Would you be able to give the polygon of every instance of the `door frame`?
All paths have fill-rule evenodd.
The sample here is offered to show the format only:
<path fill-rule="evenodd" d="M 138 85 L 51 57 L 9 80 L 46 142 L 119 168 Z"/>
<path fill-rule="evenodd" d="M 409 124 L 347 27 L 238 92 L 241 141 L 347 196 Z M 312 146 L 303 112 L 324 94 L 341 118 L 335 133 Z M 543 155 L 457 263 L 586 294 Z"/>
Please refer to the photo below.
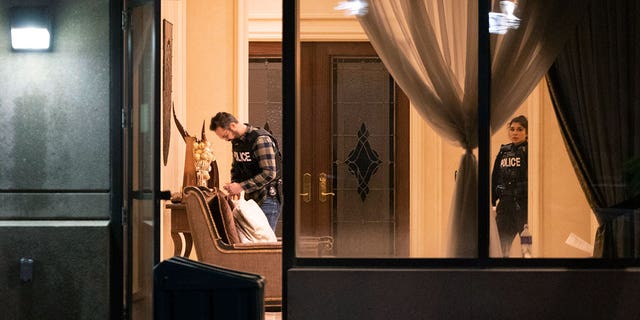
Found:
<path fill-rule="evenodd" d="M 124 189 L 123 164 L 124 166 L 123 151 L 122 111 L 124 99 L 124 86 L 120 83 L 124 78 L 124 33 L 121 27 L 124 4 L 125 0 L 119 1 L 110 1 L 110 59 L 111 63 L 110 104 L 110 129 L 111 179 L 111 218 L 109 222 L 109 230 L 111 242 L 110 249 L 110 287 L 109 291 L 110 301 L 110 319 L 122 319 L 124 314 L 124 307 L 123 303 L 124 295 L 124 236 L 122 220 L 122 210 Z"/>
<path fill-rule="evenodd" d="M 122 38 L 121 46 L 122 72 L 120 79 L 122 79 L 120 116 L 121 128 L 121 166 L 120 173 L 122 190 L 120 206 L 121 250 L 121 265 L 122 273 L 119 281 L 122 282 L 121 299 L 113 302 L 121 305 L 120 319 L 132 319 L 133 311 L 132 306 L 134 302 L 133 281 L 134 246 L 141 250 L 146 249 L 133 242 L 133 228 L 139 232 L 138 225 L 134 225 L 134 199 L 143 199 L 151 201 L 146 210 L 151 210 L 152 223 L 149 236 L 153 239 L 152 248 L 145 247 L 153 252 L 141 256 L 150 256 L 148 260 L 143 259 L 139 261 L 140 269 L 150 282 L 149 295 L 149 311 L 153 313 L 153 266 L 158 264 L 160 257 L 160 131 L 161 124 L 160 117 L 160 51 L 161 47 L 160 34 L 160 0 L 122 0 L 121 12 Z M 150 158 L 152 176 L 148 186 L 142 185 L 143 190 L 134 190 L 134 176 L 141 176 L 134 170 L 135 144 L 139 143 L 140 137 L 134 137 L 133 123 L 137 120 L 134 116 L 133 85 L 134 72 L 131 65 L 133 60 L 131 33 L 131 8 L 151 4 L 153 18 L 150 41 L 151 58 L 149 64 L 153 70 L 152 78 L 147 79 L 152 98 L 148 113 L 149 117 L 145 123 L 151 132 L 149 136 L 150 154 L 143 155 Z M 152 266 L 146 271 L 147 264 Z"/>

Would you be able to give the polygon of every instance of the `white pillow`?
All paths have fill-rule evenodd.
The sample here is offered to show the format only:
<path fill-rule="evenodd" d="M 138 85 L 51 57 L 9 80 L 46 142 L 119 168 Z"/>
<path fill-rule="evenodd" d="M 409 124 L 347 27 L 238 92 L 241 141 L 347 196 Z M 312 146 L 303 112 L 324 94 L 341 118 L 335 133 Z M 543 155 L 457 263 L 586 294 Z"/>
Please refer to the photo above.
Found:
<path fill-rule="evenodd" d="M 242 194 L 239 200 L 234 200 L 235 206 L 233 213 L 238 234 L 242 243 L 267 242 L 277 242 L 276 236 L 273 230 L 272 230 L 264 213 L 258 204 L 253 199 L 245 200 Z"/>

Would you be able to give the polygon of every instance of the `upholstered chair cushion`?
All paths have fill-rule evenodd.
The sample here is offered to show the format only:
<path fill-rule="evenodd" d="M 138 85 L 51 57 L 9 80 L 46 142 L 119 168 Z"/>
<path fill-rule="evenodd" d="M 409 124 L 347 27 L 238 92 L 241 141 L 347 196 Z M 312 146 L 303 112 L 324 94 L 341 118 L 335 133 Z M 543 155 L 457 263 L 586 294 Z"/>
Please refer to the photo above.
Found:
<path fill-rule="evenodd" d="M 230 245 L 241 243 L 234 221 L 232 203 L 228 198 L 228 196 L 218 189 L 213 189 L 213 198 L 208 199 L 208 203 L 212 218 L 223 242 Z"/>

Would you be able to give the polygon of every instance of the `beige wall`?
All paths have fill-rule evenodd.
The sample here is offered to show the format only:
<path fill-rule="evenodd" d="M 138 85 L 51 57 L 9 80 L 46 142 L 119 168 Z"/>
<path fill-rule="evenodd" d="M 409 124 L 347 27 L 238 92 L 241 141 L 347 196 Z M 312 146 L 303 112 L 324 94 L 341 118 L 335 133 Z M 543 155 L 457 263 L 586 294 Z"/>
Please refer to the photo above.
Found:
<path fill-rule="evenodd" d="M 186 125 L 187 120 L 186 99 L 186 63 L 186 46 L 185 9 L 186 0 L 162 0 L 161 19 L 169 21 L 172 25 L 172 36 L 173 40 L 172 55 L 172 102 L 177 117 L 182 125 Z M 167 165 L 161 164 L 161 190 L 169 190 L 173 192 L 180 192 L 182 185 L 182 180 L 186 147 L 172 117 L 171 122 L 170 150 Z M 161 259 L 173 257 L 173 244 L 169 235 L 170 225 L 170 211 L 164 207 L 169 201 L 162 201 L 161 206 Z M 164 61 L 164 49 L 161 53 Z M 163 76 L 160 83 L 163 84 Z"/>
<path fill-rule="evenodd" d="M 235 31 L 236 22 L 235 5 L 236 1 L 218 0 L 188 0 L 186 25 L 187 33 L 187 58 L 186 62 L 187 76 L 187 130 L 193 135 L 199 136 L 204 122 L 206 136 L 212 143 L 212 147 L 219 166 L 222 181 L 229 181 L 230 153 L 230 144 L 219 139 L 208 128 L 211 117 L 221 110 L 236 114 L 235 97 L 235 66 L 236 62 L 235 49 L 236 42 Z"/>
<path fill-rule="evenodd" d="M 173 23 L 173 87 L 172 98 L 178 119 L 189 134 L 200 138 L 204 121 L 205 129 L 205 136 L 212 142 L 215 155 L 221 167 L 229 164 L 229 155 L 224 153 L 231 149 L 229 144 L 218 139 L 208 128 L 211 117 L 218 111 L 236 113 L 235 100 L 235 42 L 234 30 L 236 22 L 233 3 L 229 1 L 193 0 L 162 0 L 162 18 Z M 185 145 L 172 118 L 171 148 L 168 165 L 162 168 L 162 188 L 178 192 L 182 186 Z"/>
<path fill-rule="evenodd" d="M 187 119 L 185 89 L 186 91 L 186 83 L 185 79 L 186 73 L 185 65 L 186 53 L 185 24 L 184 20 L 185 16 L 185 1 L 181 0 L 162 0 L 162 19 L 166 20 L 172 24 L 172 35 L 173 39 L 172 58 L 172 102 L 175 109 L 176 115 L 182 125 L 186 125 Z M 171 128 L 170 151 L 167 164 L 161 166 L 161 190 L 179 191 L 182 186 L 182 178 L 184 163 L 185 144 L 180 135 L 173 119 L 171 119 Z M 164 58 L 164 51 L 162 55 Z"/>
<path fill-rule="evenodd" d="M 200 137 L 204 121 L 205 135 L 212 144 L 215 156 L 218 161 L 221 181 L 229 181 L 230 156 L 230 144 L 219 139 L 209 129 L 209 121 L 216 112 L 222 111 L 237 113 L 236 100 L 236 22 L 237 1 L 214 0 L 162 0 L 162 18 L 170 21 L 173 25 L 174 48 L 173 55 L 173 101 L 179 121 L 190 135 Z M 167 166 L 162 166 L 162 189 L 178 193 L 182 186 L 185 145 L 172 120 L 171 150 Z M 173 255 L 173 246 L 169 236 L 169 212 L 163 208 L 162 221 L 162 257 L 166 258 Z"/>
<path fill-rule="evenodd" d="M 540 215 L 541 237 L 545 240 L 542 244 L 542 251 L 545 257 L 587 257 L 591 255 L 564 244 L 570 233 L 574 233 L 593 245 L 595 234 L 593 230 L 597 223 L 584 195 L 566 150 L 549 96 L 546 84 L 542 84 L 539 88 L 544 98 L 544 103 L 541 114 L 541 120 L 544 124 L 544 131 L 541 138 L 542 150 L 539 156 L 539 160 L 542 164 L 540 174 Z"/>

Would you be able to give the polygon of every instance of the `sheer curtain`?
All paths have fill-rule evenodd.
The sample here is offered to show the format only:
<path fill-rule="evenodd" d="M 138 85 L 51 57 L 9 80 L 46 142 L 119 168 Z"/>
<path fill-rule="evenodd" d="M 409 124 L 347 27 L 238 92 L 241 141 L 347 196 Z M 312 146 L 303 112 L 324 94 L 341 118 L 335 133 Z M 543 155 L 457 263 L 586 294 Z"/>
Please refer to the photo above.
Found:
<path fill-rule="evenodd" d="M 640 164 L 640 32 L 640 24 L 637 19 L 640 14 L 640 4 L 635 0 L 618 0 L 614 1 L 596 1 L 548 73 L 548 81 L 556 113 L 564 139 L 578 177 L 599 224 L 595 242 L 594 256 L 607 258 L 640 257 Z"/>
<path fill-rule="evenodd" d="M 368 12 L 358 18 L 371 43 L 389 71 L 410 99 L 413 106 L 438 134 L 464 150 L 458 171 L 452 206 L 449 248 L 449 255 L 453 257 L 472 257 L 477 255 L 477 161 L 472 151 L 477 145 L 477 115 L 478 25 L 477 0 L 369 0 Z M 492 36 L 491 126 L 494 132 L 499 129 L 526 98 L 548 69 L 555 58 L 586 2 L 582 0 L 521 0 L 514 14 L 522 19 L 519 29 L 509 31 L 505 36 Z M 495 0 L 494 11 L 499 6 Z"/>

